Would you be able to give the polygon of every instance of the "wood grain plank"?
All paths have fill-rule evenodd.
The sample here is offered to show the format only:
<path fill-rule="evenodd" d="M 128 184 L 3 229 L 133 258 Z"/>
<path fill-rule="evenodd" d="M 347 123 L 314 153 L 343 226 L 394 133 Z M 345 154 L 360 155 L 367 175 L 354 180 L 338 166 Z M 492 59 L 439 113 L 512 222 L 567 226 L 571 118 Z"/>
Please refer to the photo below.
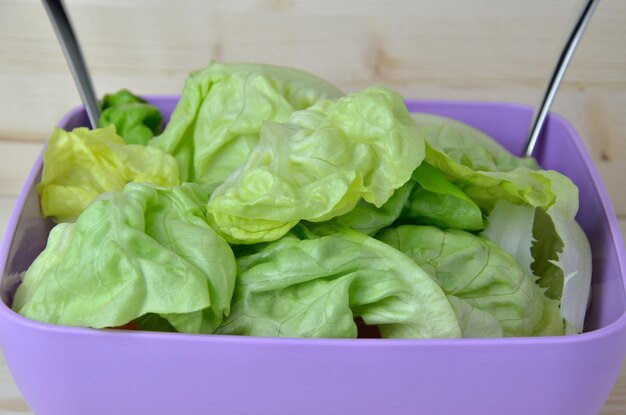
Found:
<path fill-rule="evenodd" d="M 16 196 L 19 192 L 26 177 L 42 149 L 42 144 L 38 142 L 22 142 L 0 141 L 0 196 Z"/>
<path fill-rule="evenodd" d="M 13 196 L 4 196 L 0 195 L 0 235 L 4 235 L 5 229 L 16 198 Z"/>
<path fill-rule="evenodd" d="M 477 0 L 470 2 L 447 0 L 434 3 L 425 1 L 369 1 L 355 8 L 355 3 L 326 1 L 313 7 L 305 1 L 258 1 L 226 6 L 219 2 L 184 2 L 182 8 L 172 13 L 172 2 L 143 0 L 132 2 L 67 1 L 68 8 L 73 16 L 98 90 L 107 91 L 124 86 L 145 93 L 178 93 L 187 72 L 203 66 L 212 59 L 228 61 L 254 61 L 288 65 L 307 69 L 343 86 L 359 83 L 389 82 L 399 84 L 533 86 L 540 89 L 553 62 L 555 53 L 571 18 L 564 10 L 576 11 L 569 0 L 542 2 L 535 0 L 526 2 Z M 0 85 L 10 99 L 3 99 L 0 113 L 6 118 L 0 128 L 10 133 L 27 130 L 30 137 L 47 132 L 50 120 L 78 102 L 78 97 L 49 24 L 38 1 L 1 0 L 5 13 L 0 14 L 0 54 L 4 57 L 0 70 Z M 626 8 L 618 2 L 607 2 L 600 5 L 565 80 L 564 88 L 577 89 L 583 84 L 626 89 L 626 54 L 622 53 L 626 29 L 620 23 L 626 13 Z M 22 122 L 30 114 L 32 123 Z"/>

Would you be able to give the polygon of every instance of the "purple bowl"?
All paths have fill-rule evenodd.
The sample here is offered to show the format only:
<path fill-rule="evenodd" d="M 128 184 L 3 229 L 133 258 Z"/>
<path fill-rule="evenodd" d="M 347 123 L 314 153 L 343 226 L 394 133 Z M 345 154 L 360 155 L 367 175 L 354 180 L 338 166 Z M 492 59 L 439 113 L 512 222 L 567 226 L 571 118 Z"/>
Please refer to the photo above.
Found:
<path fill-rule="evenodd" d="M 526 338 L 433 340 L 392 339 L 293 339 L 159 333 L 91 329 L 50 325 L 26 319 L 8 308 L 17 280 L 10 275 L 25 270 L 43 248 L 51 223 L 41 218 L 35 185 L 40 178 L 41 158 L 37 160 L 17 200 L 0 249 L 1 295 L 0 310 L 0 343 L 17 386 L 31 409 L 38 414 L 200 414 L 407 414 L 597 414 L 610 393 L 626 353 L 626 330 L 625 253 L 615 214 L 593 162 L 574 129 L 563 119 L 551 114 L 536 154 L 541 165 L 568 175 L 580 189 L 580 210 L 577 218 L 589 238 L 593 256 L 592 299 L 583 334 L 573 336 Z M 525 106 L 495 103 L 407 101 L 410 110 L 450 116 L 485 131 L 515 153 L 520 153 L 533 110 Z M 87 124 L 83 109 L 75 109 L 65 116 L 59 126 L 68 129 Z M 169 116 L 178 98 L 174 97 L 153 97 L 149 100 Z"/>

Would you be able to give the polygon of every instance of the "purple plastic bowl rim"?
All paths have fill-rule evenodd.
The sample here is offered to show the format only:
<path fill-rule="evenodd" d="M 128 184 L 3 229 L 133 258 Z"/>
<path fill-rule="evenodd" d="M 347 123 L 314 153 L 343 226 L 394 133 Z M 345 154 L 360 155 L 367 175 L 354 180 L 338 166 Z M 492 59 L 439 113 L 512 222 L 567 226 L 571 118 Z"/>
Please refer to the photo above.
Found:
<path fill-rule="evenodd" d="M 271 346 L 362 347 L 492 347 L 554 345 L 575 344 L 595 341 L 626 329 L 626 311 L 613 323 L 599 329 L 570 336 L 539 337 L 433 339 L 345 339 L 325 338 L 319 339 L 263 337 L 150 332 L 110 329 L 96 329 L 57 325 L 32 320 L 22 316 L 10 309 L 4 302 L 0 300 L 0 325 L 5 319 L 25 328 L 51 333 L 87 336 L 101 336 L 129 338 L 137 337 L 153 341 L 173 341 L 227 343 Z M 617 259 L 626 296 L 626 252 L 613 207 L 595 166 L 584 144 L 571 124 L 559 115 L 550 112 L 549 117 L 563 124 L 574 140 L 574 144 L 584 160 L 584 166 L 592 180 L 596 192 L 601 201 L 609 222 L 612 241 L 617 251 Z M 0 246 L 0 272 L 4 273 L 12 239 L 29 191 L 28 186 L 23 186 L 17 198 L 7 224 Z M 435 107 L 454 106 L 492 107 L 496 106 L 527 111 L 533 111 L 531 106 L 515 103 L 486 101 L 440 100 L 418 100 L 408 99 L 406 104 Z M 24 183 L 34 183 L 40 170 L 44 145 Z M 59 128 L 66 125 L 70 119 L 84 111 L 84 106 L 77 106 L 65 114 L 58 123 Z M 178 99 L 178 95 L 148 95 L 143 97 L 148 101 L 154 103 Z"/>

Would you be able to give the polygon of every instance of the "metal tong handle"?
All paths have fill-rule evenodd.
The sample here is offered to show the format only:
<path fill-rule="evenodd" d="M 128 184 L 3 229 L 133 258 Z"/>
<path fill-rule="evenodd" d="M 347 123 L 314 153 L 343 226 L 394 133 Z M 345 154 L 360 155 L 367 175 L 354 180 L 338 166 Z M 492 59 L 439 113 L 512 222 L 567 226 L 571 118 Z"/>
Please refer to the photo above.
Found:
<path fill-rule="evenodd" d="M 42 0 L 44 6 L 58 39 L 73 77 L 82 101 L 85 107 L 92 128 L 96 128 L 97 122 L 100 115 L 95 92 L 78 42 L 73 30 L 69 19 L 63 6 L 62 0 Z"/>
<path fill-rule="evenodd" d="M 532 156 L 533 151 L 539 137 L 550 107 L 569 63 L 589 21 L 596 6 L 599 1 L 595 0 L 588 0 L 584 6 L 563 48 L 552 74 L 540 105 L 536 108 L 530 128 L 524 153 L 523 155 L 528 157 Z"/>

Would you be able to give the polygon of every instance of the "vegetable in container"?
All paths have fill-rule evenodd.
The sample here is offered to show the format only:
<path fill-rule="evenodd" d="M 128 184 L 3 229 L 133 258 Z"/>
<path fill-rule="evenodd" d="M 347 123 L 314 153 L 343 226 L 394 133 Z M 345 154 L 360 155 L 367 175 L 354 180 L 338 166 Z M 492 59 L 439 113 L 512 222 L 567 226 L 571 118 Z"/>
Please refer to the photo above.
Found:
<path fill-rule="evenodd" d="M 491 138 L 468 125 L 432 114 L 409 113 L 398 93 L 379 86 L 347 94 L 318 77 L 296 69 L 256 64 L 213 64 L 190 74 L 170 121 L 162 128 L 162 114 L 154 107 L 125 90 L 105 97 L 98 129 L 54 130 L 46 150 L 39 192 L 43 214 L 56 220 L 45 249 L 23 275 L 12 308 L 28 318 L 55 324 L 103 328 L 135 324 L 137 329 L 205 334 L 302 337 L 358 337 L 359 321 L 376 328 L 384 338 L 433 338 L 572 335 L 582 331 L 591 278 L 591 254 L 588 241 L 575 219 L 579 192 L 573 183 L 559 172 L 541 169 L 532 158 L 516 158 Z"/>

